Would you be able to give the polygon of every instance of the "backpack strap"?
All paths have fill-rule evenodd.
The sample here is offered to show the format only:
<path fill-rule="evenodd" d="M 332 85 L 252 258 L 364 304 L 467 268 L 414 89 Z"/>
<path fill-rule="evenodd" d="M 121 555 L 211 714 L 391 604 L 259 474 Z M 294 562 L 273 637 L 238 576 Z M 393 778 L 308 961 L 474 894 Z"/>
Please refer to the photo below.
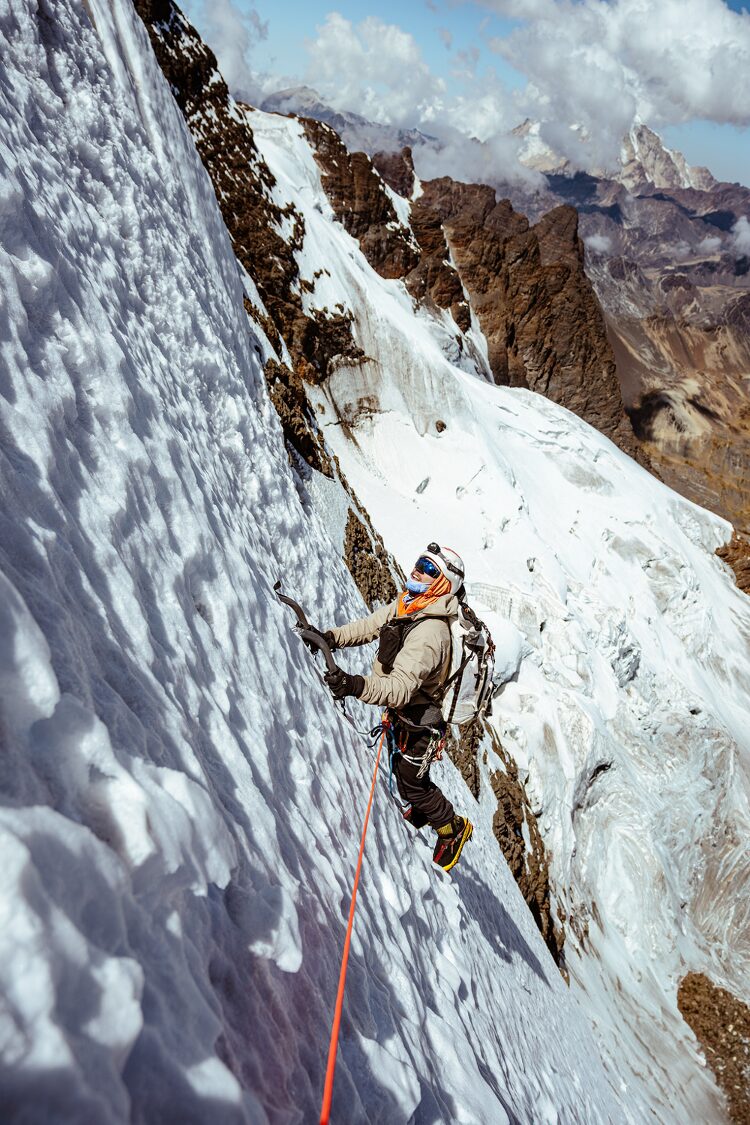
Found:
<path fill-rule="evenodd" d="M 389 674 L 393 667 L 396 657 L 403 647 L 407 634 L 423 620 L 419 617 L 413 618 L 402 618 L 394 617 L 386 621 L 380 630 L 377 657 L 385 673 Z"/>

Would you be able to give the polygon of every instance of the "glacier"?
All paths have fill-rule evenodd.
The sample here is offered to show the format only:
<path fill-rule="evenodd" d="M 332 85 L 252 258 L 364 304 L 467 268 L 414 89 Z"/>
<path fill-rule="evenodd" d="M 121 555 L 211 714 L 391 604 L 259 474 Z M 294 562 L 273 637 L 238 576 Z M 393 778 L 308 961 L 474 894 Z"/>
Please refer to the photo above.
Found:
<path fill-rule="evenodd" d="M 0 738 L 3 747 L 0 822 L 0 1091 L 7 1120 L 303 1122 L 317 1115 L 351 880 L 373 759 L 365 739 L 340 715 L 272 589 L 278 578 L 322 627 L 366 612 L 341 555 L 346 496 L 338 484 L 314 472 L 304 481 L 291 465 L 261 371 L 271 345 L 242 307 L 249 280 L 238 267 L 210 183 L 129 0 L 15 0 L 0 7 L 3 60 L 0 96 L 1 339 Z M 355 928 L 334 1100 L 334 1121 L 527 1123 L 722 1120 L 723 1101 L 675 1004 L 679 976 L 702 967 L 740 995 L 748 980 L 748 604 L 712 551 L 728 537 L 728 525 L 670 492 L 577 418 L 532 393 L 503 389 L 455 365 L 450 321 L 416 313 L 403 285 L 378 278 L 330 212 L 311 151 L 297 121 L 247 110 L 281 202 L 293 200 L 306 219 L 300 269 L 315 285 L 307 301 L 349 309 L 368 363 L 340 367 L 313 396 L 327 440 L 389 547 L 404 566 L 436 535 L 466 559 L 472 600 L 499 636 L 522 636 L 526 658 L 496 699 L 492 727 L 524 771 L 551 856 L 558 901 L 568 920 L 568 987 L 553 962 L 492 835 L 493 803 L 485 787 L 477 804 L 450 762 L 440 766 L 440 785 L 477 825 L 455 877 L 435 873 L 427 841 L 409 836 L 381 781 L 369 832 Z M 374 712 L 353 706 L 357 727 L 372 726 Z"/>

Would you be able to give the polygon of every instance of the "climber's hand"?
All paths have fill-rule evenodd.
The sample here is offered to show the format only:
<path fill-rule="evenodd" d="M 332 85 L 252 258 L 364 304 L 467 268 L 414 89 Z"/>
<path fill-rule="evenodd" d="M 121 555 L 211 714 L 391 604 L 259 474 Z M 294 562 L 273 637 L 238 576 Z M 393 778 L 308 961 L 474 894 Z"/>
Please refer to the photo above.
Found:
<path fill-rule="evenodd" d="M 332 672 L 326 672 L 324 678 L 336 700 L 342 700 L 347 697 L 352 696 L 358 699 L 364 688 L 364 678 L 360 675 L 352 675 L 338 668 Z"/>

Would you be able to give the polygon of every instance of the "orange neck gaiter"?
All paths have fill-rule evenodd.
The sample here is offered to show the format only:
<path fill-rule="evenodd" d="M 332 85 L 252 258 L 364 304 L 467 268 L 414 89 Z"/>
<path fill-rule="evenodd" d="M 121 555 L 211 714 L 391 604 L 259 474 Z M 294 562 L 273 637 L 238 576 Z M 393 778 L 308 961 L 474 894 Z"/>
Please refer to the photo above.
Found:
<path fill-rule="evenodd" d="M 397 616 L 400 617 L 413 614 L 423 609 L 444 595 L 450 593 L 450 580 L 441 574 L 433 580 L 425 592 L 414 597 L 407 604 L 405 600 L 408 595 L 408 591 L 403 591 L 399 597 Z"/>

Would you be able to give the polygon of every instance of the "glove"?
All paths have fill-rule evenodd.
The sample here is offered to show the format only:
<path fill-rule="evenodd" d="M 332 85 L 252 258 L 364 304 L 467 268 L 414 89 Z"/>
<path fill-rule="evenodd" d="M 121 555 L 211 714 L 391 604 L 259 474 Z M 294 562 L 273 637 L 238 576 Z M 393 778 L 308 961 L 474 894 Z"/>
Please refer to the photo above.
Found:
<path fill-rule="evenodd" d="M 358 699 L 364 688 L 364 678 L 360 675 L 352 675 L 338 668 L 332 672 L 326 672 L 324 678 L 335 700 L 342 700 L 350 695 Z"/>
<path fill-rule="evenodd" d="M 310 625 L 310 631 L 317 633 L 326 643 L 331 651 L 332 652 L 336 650 L 338 646 L 337 646 L 332 632 L 330 631 L 322 632 L 318 629 Z M 317 647 L 310 641 L 303 638 L 303 643 L 307 646 L 310 651 L 314 653 L 318 651 Z"/>

